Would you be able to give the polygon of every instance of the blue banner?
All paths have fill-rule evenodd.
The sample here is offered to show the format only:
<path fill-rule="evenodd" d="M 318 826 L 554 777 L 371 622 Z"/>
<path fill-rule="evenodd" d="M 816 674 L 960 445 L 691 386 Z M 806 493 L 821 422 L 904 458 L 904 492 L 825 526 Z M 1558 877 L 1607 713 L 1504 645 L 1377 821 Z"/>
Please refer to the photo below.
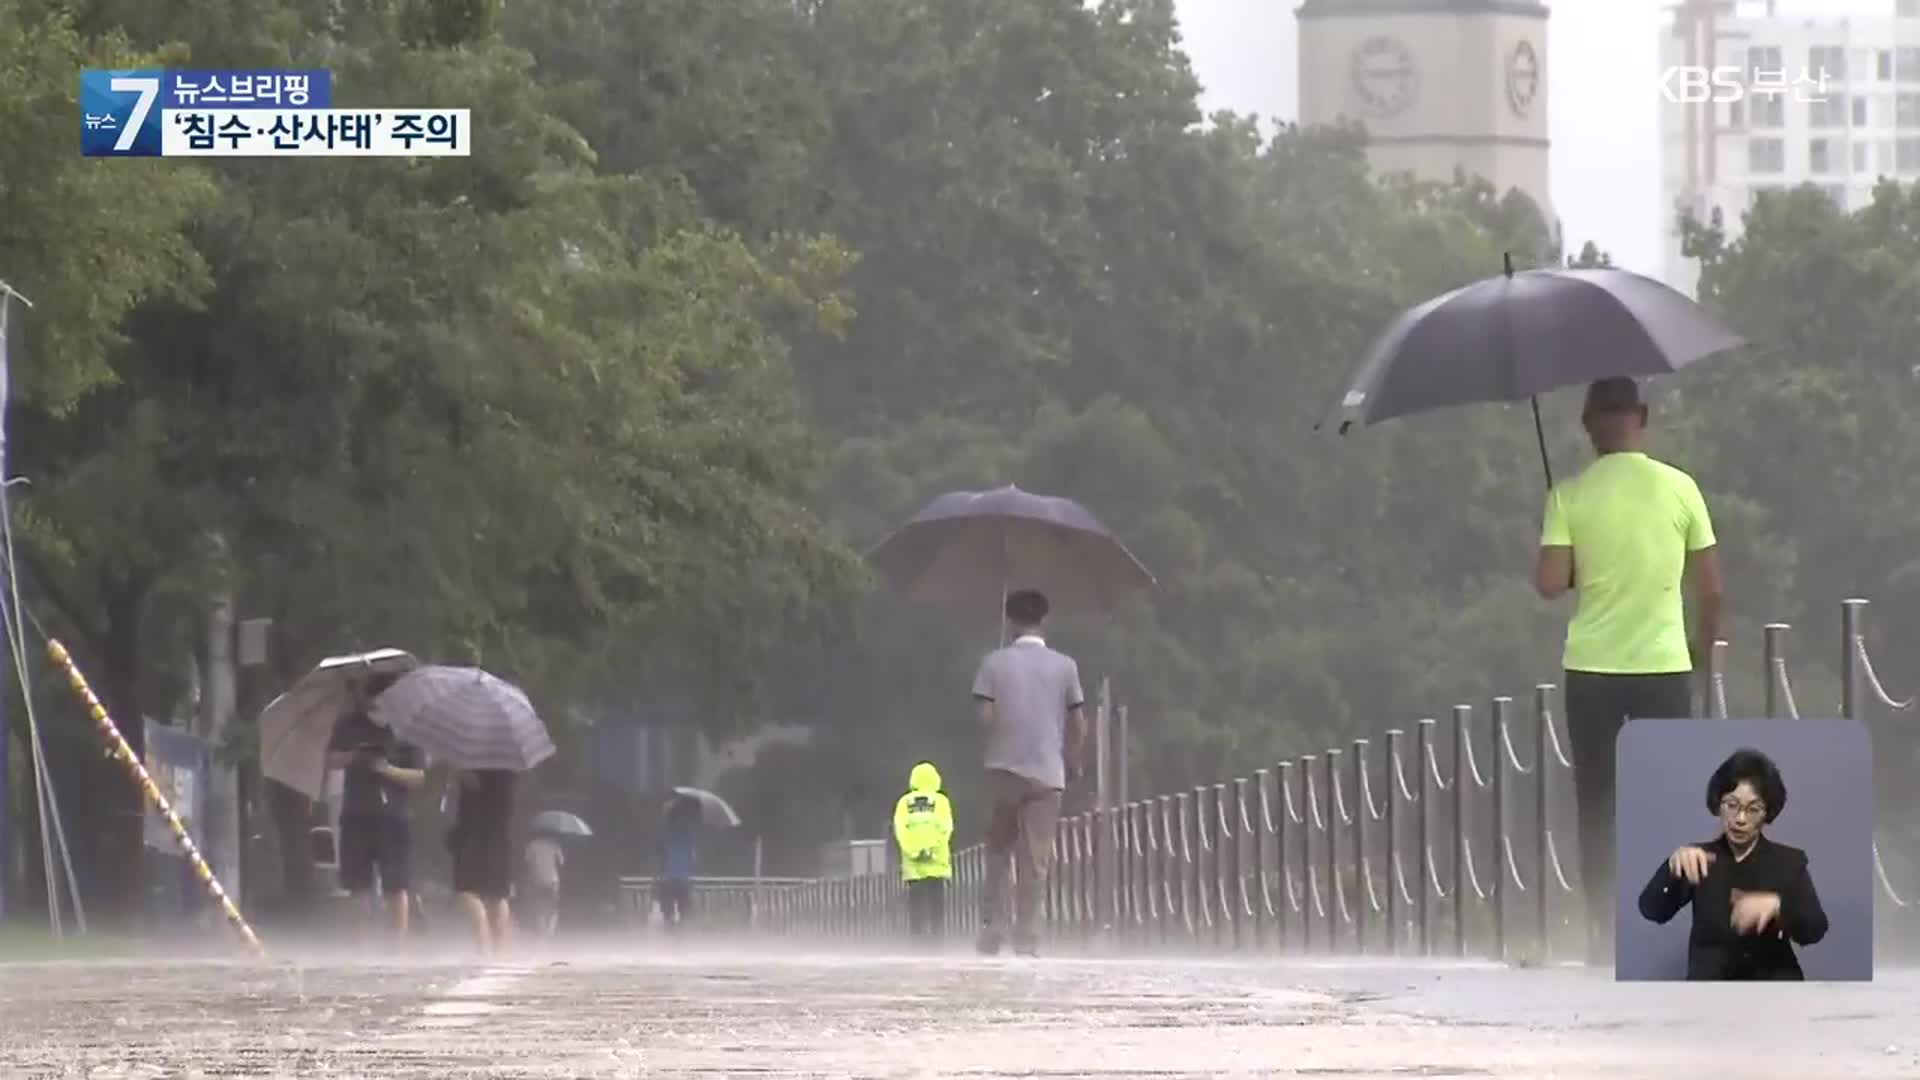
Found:
<path fill-rule="evenodd" d="M 203 844 L 200 827 L 205 804 L 210 760 L 204 740 L 179 728 L 157 723 L 149 718 L 145 723 L 145 768 L 157 787 L 198 844 Z M 181 849 L 165 819 L 154 806 L 148 805 L 143 833 L 147 846 L 168 854 L 179 855 Z"/>
<path fill-rule="evenodd" d="M 324 70 L 261 70 L 165 71 L 161 92 L 160 107 L 165 110 L 245 109 L 331 109 L 330 71 Z"/>

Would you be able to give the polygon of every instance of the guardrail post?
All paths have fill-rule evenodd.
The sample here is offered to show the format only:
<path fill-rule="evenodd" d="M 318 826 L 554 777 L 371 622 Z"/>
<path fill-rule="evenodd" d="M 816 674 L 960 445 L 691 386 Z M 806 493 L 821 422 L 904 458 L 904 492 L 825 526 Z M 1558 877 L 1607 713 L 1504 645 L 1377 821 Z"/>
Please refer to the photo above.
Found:
<path fill-rule="evenodd" d="M 1492 718 L 1494 738 L 1491 786 L 1491 815 L 1492 870 L 1491 901 L 1493 921 L 1493 956 L 1497 961 L 1506 959 L 1506 924 L 1509 875 L 1512 871 L 1508 852 L 1506 795 L 1511 696 L 1496 696 L 1492 703 Z"/>
<path fill-rule="evenodd" d="M 1780 715 L 1780 671 L 1784 661 L 1784 637 L 1790 626 L 1783 623 L 1770 623 L 1763 628 L 1764 696 L 1764 716 L 1769 719 L 1777 719 Z"/>
<path fill-rule="evenodd" d="M 1401 756 L 1404 731 L 1398 728 L 1387 731 L 1387 749 L 1383 763 L 1383 788 L 1387 795 L 1383 808 L 1386 892 L 1387 953 L 1396 957 L 1401 953 L 1404 934 L 1402 904 L 1401 845 L 1397 827 L 1399 795 L 1396 765 Z"/>
<path fill-rule="evenodd" d="M 1282 761 L 1277 763 L 1275 782 L 1278 811 L 1275 821 L 1275 866 L 1280 892 L 1280 901 L 1276 909 L 1276 946 L 1284 951 L 1289 943 L 1288 933 L 1294 907 L 1293 873 L 1289 853 L 1288 837 L 1293 823 L 1294 762 Z M 1304 944 L 1304 905 L 1302 905 L 1302 940 Z"/>
<path fill-rule="evenodd" d="M 1321 902 L 1322 894 L 1318 885 L 1319 874 L 1314 866 L 1312 845 L 1316 830 L 1315 821 L 1320 820 L 1322 834 L 1326 823 L 1319 816 L 1315 777 L 1318 755 L 1306 754 L 1298 758 L 1298 774 L 1300 779 L 1302 800 L 1301 829 L 1304 836 L 1300 848 L 1302 894 L 1301 913 L 1301 951 L 1310 954 L 1314 948 L 1315 911 L 1320 913 L 1319 922 L 1330 924 L 1332 908 Z M 1325 931 L 1326 942 L 1330 950 L 1334 939 L 1330 931 Z"/>
<path fill-rule="evenodd" d="M 1230 861 L 1228 845 L 1233 835 L 1227 813 L 1227 792 L 1225 783 L 1212 784 L 1213 832 L 1211 885 L 1216 916 L 1213 938 L 1216 947 L 1224 947 L 1234 929 L 1235 914 L 1229 901 L 1229 891 L 1226 884 Z"/>
<path fill-rule="evenodd" d="M 1549 774 L 1550 764 L 1554 759 L 1551 750 L 1556 738 L 1553 728 L 1553 698 L 1555 683 L 1536 684 L 1534 704 L 1536 727 L 1533 768 L 1536 775 L 1535 798 L 1536 829 L 1535 836 L 1536 878 L 1538 882 L 1536 902 L 1536 927 L 1542 961 L 1551 956 L 1550 921 L 1550 881 L 1557 880 L 1549 871 L 1552 857 L 1549 848 L 1550 802 Z"/>
<path fill-rule="evenodd" d="M 1343 752 L 1339 747 L 1326 749 L 1324 757 L 1325 812 L 1323 818 L 1326 834 L 1325 863 L 1328 885 L 1326 914 L 1328 929 L 1328 948 L 1330 953 L 1337 953 L 1345 941 L 1342 900 L 1343 896 L 1339 858 L 1340 802 L 1338 784 Z"/>
<path fill-rule="evenodd" d="M 1453 707 L 1454 733 L 1453 810 L 1454 951 L 1457 957 L 1466 957 L 1467 902 L 1468 885 L 1472 878 L 1467 829 L 1468 790 L 1473 784 L 1469 753 L 1471 706 L 1462 704 Z"/>
<path fill-rule="evenodd" d="M 1862 598 L 1849 598 L 1842 602 L 1842 646 L 1840 664 L 1842 699 L 1842 715 L 1847 719 L 1856 720 L 1861 718 L 1860 691 L 1862 680 L 1858 658 L 1863 631 L 1864 613 L 1870 602 Z"/>
<path fill-rule="evenodd" d="M 1267 924 L 1274 912 L 1271 907 L 1272 893 L 1267 877 L 1265 853 L 1273 821 L 1271 800 L 1269 796 L 1270 770 L 1262 768 L 1255 771 L 1253 779 L 1256 795 L 1256 805 L 1251 825 L 1250 873 L 1254 883 L 1252 937 L 1255 948 L 1265 948 Z"/>
<path fill-rule="evenodd" d="M 1180 923 L 1184 938 L 1191 942 L 1197 935 L 1198 925 L 1195 915 L 1193 891 L 1197 864 L 1194 855 L 1190 807 L 1192 796 L 1188 791 L 1175 794 L 1174 807 L 1178 824 L 1178 839 L 1175 856 L 1179 882 L 1179 901 Z"/>
<path fill-rule="evenodd" d="M 1416 782 L 1412 790 L 1415 797 L 1415 824 L 1416 842 L 1414 875 L 1418 885 L 1415 895 L 1419 955 L 1430 957 L 1433 953 L 1433 930 L 1430 880 L 1434 877 L 1432 870 L 1432 834 L 1430 810 L 1435 790 L 1432 775 L 1435 750 L 1432 737 L 1438 722 L 1430 717 L 1419 720 L 1416 729 Z"/>
<path fill-rule="evenodd" d="M 1233 783 L 1233 804 L 1229 819 L 1232 841 L 1230 866 L 1232 883 L 1228 893 L 1233 912 L 1231 941 L 1237 951 L 1249 937 L 1247 923 L 1252 917 L 1251 898 L 1247 887 L 1245 842 L 1253 824 L 1249 818 L 1247 808 L 1247 778 L 1234 778 Z"/>
<path fill-rule="evenodd" d="M 1352 744 L 1352 759 L 1350 769 L 1353 791 L 1349 799 L 1352 831 L 1351 837 L 1355 874 L 1355 900 L 1353 905 L 1354 945 L 1356 954 L 1366 955 L 1368 948 L 1368 932 L 1373 913 L 1373 891 L 1369 882 L 1370 871 L 1366 841 L 1367 825 L 1371 816 L 1371 806 L 1365 773 L 1367 760 L 1368 739 L 1356 737 Z"/>

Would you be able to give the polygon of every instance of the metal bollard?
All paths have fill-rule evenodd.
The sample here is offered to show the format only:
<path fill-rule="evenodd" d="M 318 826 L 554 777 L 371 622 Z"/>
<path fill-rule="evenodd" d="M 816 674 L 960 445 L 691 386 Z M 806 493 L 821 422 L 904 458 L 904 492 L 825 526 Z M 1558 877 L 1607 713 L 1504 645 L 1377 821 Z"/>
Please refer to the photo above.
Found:
<path fill-rule="evenodd" d="M 1550 879 L 1549 822 L 1550 794 L 1549 783 L 1551 748 L 1556 738 L 1553 728 L 1553 696 L 1556 684 L 1542 683 L 1535 686 L 1534 705 L 1536 728 L 1533 767 L 1536 779 L 1535 788 L 1535 876 L 1538 883 L 1536 890 L 1536 931 L 1543 961 L 1551 956 L 1550 921 Z"/>
<path fill-rule="evenodd" d="M 1386 948 L 1388 955 L 1397 956 L 1402 952 L 1403 931 L 1402 892 L 1404 883 L 1401 873 L 1400 846 L 1397 826 L 1399 793 L 1395 766 L 1401 755 L 1404 732 L 1398 728 L 1387 731 L 1387 750 L 1383 762 L 1383 788 L 1387 795 L 1383 808 L 1384 851 L 1386 887 L 1385 918 L 1387 927 Z"/>
<path fill-rule="evenodd" d="M 1313 847 L 1316 820 L 1321 820 L 1321 833 L 1326 823 L 1319 815 L 1315 775 L 1318 755 L 1306 754 L 1299 757 L 1297 766 L 1301 783 L 1302 805 L 1301 881 L 1302 887 L 1301 920 L 1301 951 L 1310 954 L 1314 948 L 1314 929 L 1318 912 L 1322 923 L 1328 922 L 1332 916 L 1331 908 L 1323 904 L 1318 872 L 1313 860 Z M 1326 937 L 1330 946 L 1332 940 L 1330 932 Z"/>
<path fill-rule="evenodd" d="M 1370 887 L 1368 853 L 1366 841 L 1367 825 L 1371 816 L 1371 804 L 1365 778 L 1367 738 L 1355 738 L 1352 745 L 1351 773 L 1353 790 L 1349 800 L 1351 808 L 1352 843 L 1355 871 L 1355 901 L 1353 906 L 1354 940 L 1356 953 L 1363 955 L 1367 952 L 1368 931 L 1372 916 L 1373 891 Z"/>
<path fill-rule="evenodd" d="M 1237 933 L 1237 913 L 1230 901 L 1230 891 L 1227 883 L 1233 862 L 1230 846 L 1237 834 L 1231 829 L 1227 811 L 1227 791 L 1225 783 L 1215 783 L 1212 788 L 1213 814 L 1213 844 L 1212 875 L 1216 916 L 1214 940 L 1215 946 L 1224 946 L 1230 933 Z"/>
<path fill-rule="evenodd" d="M 1777 719 L 1780 715 L 1780 672 L 1784 659 L 1784 640 L 1790 625 L 1782 623 L 1769 623 L 1763 629 L 1764 694 L 1764 716 L 1769 719 Z"/>
<path fill-rule="evenodd" d="M 1214 903 L 1217 890 L 1217 847 L 1213 839 L 1208 798 L 1210 789 L 1203 785 L 1194 788 L 1192 805 L 1193 819 L 1193 834 L 1195 851 L 1193 881 L 1199 919 L 1197 930 L 1196 944 L 1210 938 L 1216 938 L 1219 930 Z"/>
<path fill-rule="evenodd" d="M 1458 705 L 1453 707 L 1454 729 L 1454 768 L 1452 782 L 1454 816 L 1453 825 L 1453 865 L 1454 950 L 1457 957 L 1466 957 L 1467 884 L 1471 880 L 1470 857 L 1467 835 L 1467 793 L 1474 780 L 1468 754 L 1472 706 Z"/>
<path fill-rule="evenodd" d="M 1716 640 L 1710 648 L 1709 675 L 1705 689 L 1707 700 L 1702 711 L 1709 718 L 1728 719 L 1724 690 L 1729 643 L 1723 640 Z"/>
<path fill-rule="evenodd" d="M 1416 843 L 1414 874 L 1418 882 L 1418 890 L 1415 894 L 1419 955 L 1430 957 L 1433 953 L 1431 895 L 1432 834 L 1429 811 L 1434 791 L 1432 782 L 1433 736 L 1438 721 L 1423 717 L 1416 726 L 1416 783 L 1413 787 Z"/>
<path fill-rule="evenodd" d="M 1190 820 L 1191 793 L 1176 793 L 1174 804 L 1178 827 L 1176 867 L 1179 881 L 1179 900 L 1181 928 L 1184 940 L 1191 944 L 1197 933 L 1193 893 L 1194 871 L 1194 851 Z"/>
<path fill-rule="evenodd" d="M 1249 833 L 1253 832 L 1253 823 L 1249 819 L 1247 803 L 1248 780 L 1243 777 L 1233 779 L 1233 805 L 1230 822 L 1233 839 L 1231 849 L 1231 870 L 1232 885 L 1229 891 L 1233 909 L 1232 932 L 1232 943 L 1237 951 L 1251 936 L 1250 922 L 1254 920 L 1254 911 L 1247 885 L 1246 868 L 1246 849 Z"/>
<path fill-rule="evenodd" d="M 1509 771 L 1507 749 L 1510 736 L 1510 715 L 1512 700 L 1509 696 L 1497 696 L 1492 700 L 1493 752 L 1491 792 L 1492 895 L 1493 940 L 1492 949 L 1494 959 L 1504 961 L 1506 957 L 1506 923 L 1509 875 L 1511 871 L 1507 836 L 1506 786 Z"/>
<path fill-rule="evenodd" d="M 1275 868 L 1281 894 L 1275 920 L 1276 946 L 1284 951 L 1288 944 L 1288 931 L 1297 893 L 1294 887 L 1293 872 L 1287 840 L 1293 819 L 1294 763 L 1289 761 L 1277 762 L 1276 787 L 1276 801 L 1280 808 L 1276 819 L 1275 854 Z"/>
<path fill-rule="evenodd" d="M 1342 824 L 1338 783 L 1344 755 L 1340 748 L 1328 748 L 1324 755 L 1325 814 L 1323 818 L 1326 831 L 1325 868 L 1328 885 L 1327 900 L 1328 947 L 1330 952 L 1337 952 L 1345 937 L 1344 916 L 1351 916 L 1342 903 L 1344 895 L 1339 855 L 1339 834 Z"/>
<path fill-rule="evenodd" d="M 1269 795 L 1270 771 L 1266 769 L 1255 770 L 1253 779 L 1256 795 L 1250 847 L 1250 874 L 1256 885 L 1253 895 L 1252 942 L 1256 948 L 1263 948 L 1266 943 L 1267 923 L 1273 916 L 1272 894 L 1267 877 L 1265 851 L 1269 837 L 1274 828 Z"/>
<path fill-rule="evenodd" d="M 1842 677 L 1842 715 L 1849 720 L 1861 719 L 1860 692 L 1862 678 L 1858 658 L 1863 632 L 1864 613 L 1870 601 L 1860 598 L 1850 598 L 1842 602 L 1842 652 L 1839 670 Z"/>
<path fill-rule="evenodd" d="M 1181 877 L 1181 872 L 1176 861 L 1177 848 L 1174 826 L 1176 819 L 1177 805 L 1174 797 L 1162 795 L 1157 798 L 1160 848 L 1159 869 L 1159 893 L 1161 908 L 1159 927 L 1159 941 L 1164 946 L 1172 939 L 1176 918 L 1183 909 L 1178 905 L 1176 895 Z"/>

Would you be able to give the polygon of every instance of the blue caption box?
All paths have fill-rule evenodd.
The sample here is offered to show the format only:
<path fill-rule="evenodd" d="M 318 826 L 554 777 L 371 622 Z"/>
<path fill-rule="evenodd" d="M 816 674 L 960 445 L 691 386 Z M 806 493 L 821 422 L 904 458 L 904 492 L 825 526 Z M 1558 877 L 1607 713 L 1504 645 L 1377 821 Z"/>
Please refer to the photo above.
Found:
<path fill-rule="evenodd" d="M 168 110 L 191 109 L 244 109 L 331 108 L 330 73 L 326 70 L 275 70 L 166 71 L 162 107 Z"/>
<path fill-rule="evenodd" d="M 326 109 L 331 107 L 330 72 L 323 70 L 172 71 L 155 69 L 133 70 L 84 69 L 79 73 L 80 143 L 83 157 L 127 156 L 152 157 L 162 156 L 162 118 L 165 111 L 188 109 Z"/>
<path fill-rule="evenodd" d="M 123 70 L 83 69 L 79 76 L 80 140 L 82 154 L 87 157 L 120 156 L 156 157 L 161 155 L 161 95 L 166 73 L 160 70 Z"/>

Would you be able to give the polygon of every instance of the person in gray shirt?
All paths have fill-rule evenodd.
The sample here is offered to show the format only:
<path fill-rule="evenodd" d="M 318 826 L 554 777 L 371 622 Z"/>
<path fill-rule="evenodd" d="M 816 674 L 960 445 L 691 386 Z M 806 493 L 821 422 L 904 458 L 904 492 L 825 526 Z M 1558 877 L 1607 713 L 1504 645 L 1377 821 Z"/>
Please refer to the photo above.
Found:
<path fill-rule="evenodd" d="M 1009 594 L 1004 610 L 1014 641 L 988 655 L 981 663 L 973 685 L 973 697 L 987 735 L 986 763 L 990 808 L 986 838 L 988 866 L 978 950 L 985 955 L 997 954 L 1009 936 L 1018 955 L 1037 955 L 1040 900 L 1068 776 L 1076 774 L 1087 734 L 1083 691 L 1075 660 L 1049 647 L 1040 633 L 1050 609 L 1044 594 L 1029 590 Z M 1016 871 L 1017 895 L 1009 898 L 1008 872 Z"/>

